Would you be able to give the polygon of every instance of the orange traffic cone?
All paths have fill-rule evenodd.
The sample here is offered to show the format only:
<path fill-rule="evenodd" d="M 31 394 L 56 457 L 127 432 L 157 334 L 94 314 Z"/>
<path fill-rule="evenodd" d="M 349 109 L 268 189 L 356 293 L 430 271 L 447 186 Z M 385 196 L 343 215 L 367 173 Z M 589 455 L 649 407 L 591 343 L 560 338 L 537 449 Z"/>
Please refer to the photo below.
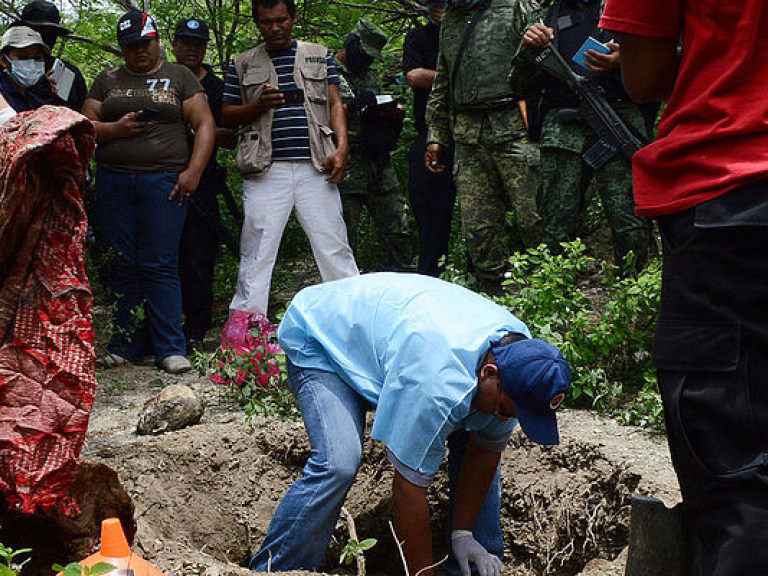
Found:
<path fill-rule="evenodd" d="M 92 567 L 99 563 L 107 563 L 115 566 L 115 570 L 110 571 L 106 575 L 139 576 L 164 576 L 166 575 L 131 550 L 118 518 L 109 518 L 102 521 L 101 540 L 101 546 L 98 552 L 79 562 L 83 566 Z"/>

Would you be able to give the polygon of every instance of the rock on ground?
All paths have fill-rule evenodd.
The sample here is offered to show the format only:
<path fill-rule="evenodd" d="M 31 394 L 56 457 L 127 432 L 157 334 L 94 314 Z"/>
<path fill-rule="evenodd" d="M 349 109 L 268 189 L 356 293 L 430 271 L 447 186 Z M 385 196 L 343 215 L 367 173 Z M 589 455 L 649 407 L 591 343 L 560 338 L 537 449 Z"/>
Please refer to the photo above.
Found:
<path fill-rule="evenodd" d="M 137 429 L 137 434 L 159 434 L 169 431 L 178 430 L 199 423 L 204 413 L 205 404 L 201 396 L 188 386 L 180 384 L 172 384 L 162 389 L 157 396 L 146 402 L 138 420 Z"/>

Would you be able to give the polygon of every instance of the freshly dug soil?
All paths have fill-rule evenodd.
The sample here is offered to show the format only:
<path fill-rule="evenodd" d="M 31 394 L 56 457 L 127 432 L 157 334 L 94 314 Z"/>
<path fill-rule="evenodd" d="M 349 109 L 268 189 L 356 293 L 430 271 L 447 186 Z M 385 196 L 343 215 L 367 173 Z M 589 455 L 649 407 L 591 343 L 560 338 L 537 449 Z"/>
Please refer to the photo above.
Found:
<path fill-rule="evenodd" d="M 310 452 L 302 422 L 267 418 L 256 419 L 248 426 L 242 412 L 228 400 L 222 389 L 195 375 L 169 376 L 149 367 L 125 367 L 103 372 L 83 456 L 86 460 L 103 463 L 116 470 L 124 488 L 134 501 L 137 531 L 134 549 L 169 575 L 231 576 L 254 574 L 243 567 L 259 546 L 278 501 L 299 473 Z M 534 445 L 516 431 L 503 458 L 503 500 L 502 521 L 507 546 L 506 575 L 599 575 L 619 574 L 620 561 L 612 562 L 624 549 L 628 539 L 629 495 L 634 491 L 657 496 L 671 504 L 680 497 L 664 439 L 583 411 L 564 411 L 560 416 L 562 443 L 550 449 Z M 392 471 L 381 444 L 367 439 L 364 449 L 363 464 L 345 506 L 355 519 L 359 539 L 378 538 L 378 544 L 366 554 L 368 574 L 376 576 L 404 574 L 388 523 L 392 513 L 389 500 Z M 177 382 L 186 384 L 206 395 L 208 407 L 199 425 L 158 436 L 137 436 L 135 432 L 139 409 L 164 386 Z M 443 471 L 430 489 L 436 548 L 445 540 L 441 530 L 447 509 L 447 477 Z M 352 574 L 354 568 L 338 566 L 338 554 L 349 537 L 345 523 L 339 522 L 327 559 L 327 571 Z"/>

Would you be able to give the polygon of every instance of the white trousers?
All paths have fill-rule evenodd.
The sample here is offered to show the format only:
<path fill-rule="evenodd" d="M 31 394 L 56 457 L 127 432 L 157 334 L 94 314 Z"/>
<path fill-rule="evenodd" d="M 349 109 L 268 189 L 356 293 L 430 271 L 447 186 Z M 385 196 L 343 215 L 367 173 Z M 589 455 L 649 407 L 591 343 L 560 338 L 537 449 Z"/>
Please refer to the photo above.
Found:
<path fill-rule="evenodd" d="M 229 309 L 266 314 L 272 273 L 284 229 L 291 213 L 295 209 L 298 220 L 310 241 L 313 254 L 323 282 L 360 274 L 347 238 L 340 197 L 337 187 L 326 182 L 325 177 L 308 161 L 275 161 L 267 173 L 245 178 L 243 184 L 244 223 L 241 235 L 241 254 L 237 288 Z"/>

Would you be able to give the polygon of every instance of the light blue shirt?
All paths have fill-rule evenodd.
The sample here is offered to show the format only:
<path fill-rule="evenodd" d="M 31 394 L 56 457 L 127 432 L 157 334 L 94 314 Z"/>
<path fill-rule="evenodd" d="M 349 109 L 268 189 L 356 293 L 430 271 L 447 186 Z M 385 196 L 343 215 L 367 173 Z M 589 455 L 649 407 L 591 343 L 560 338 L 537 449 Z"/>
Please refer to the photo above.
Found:
<path fill-rule="evenodd" d="M 509 332 L 530 333 L 524 324 L 505 309 L 467 289 L 435 278 L 413 274 L 379 273 L 348 278 L 314 286 L 300 291 L 286 312 L 278 330 L 279 342 L 289 359 L 297 366 L 333 372 L 377 408 L 371 435 L 382 442 L 401 463 L 423 474 L 435 474 L 445 454 L 447 436 L 463 428 L 475 431 L 486 446 L 496 446 L 499 452 L 517 422 L 476 413 L 470 415 L 470 408 L 477 389 L 475 372 L 476 364 L 491 342 Z"/>

